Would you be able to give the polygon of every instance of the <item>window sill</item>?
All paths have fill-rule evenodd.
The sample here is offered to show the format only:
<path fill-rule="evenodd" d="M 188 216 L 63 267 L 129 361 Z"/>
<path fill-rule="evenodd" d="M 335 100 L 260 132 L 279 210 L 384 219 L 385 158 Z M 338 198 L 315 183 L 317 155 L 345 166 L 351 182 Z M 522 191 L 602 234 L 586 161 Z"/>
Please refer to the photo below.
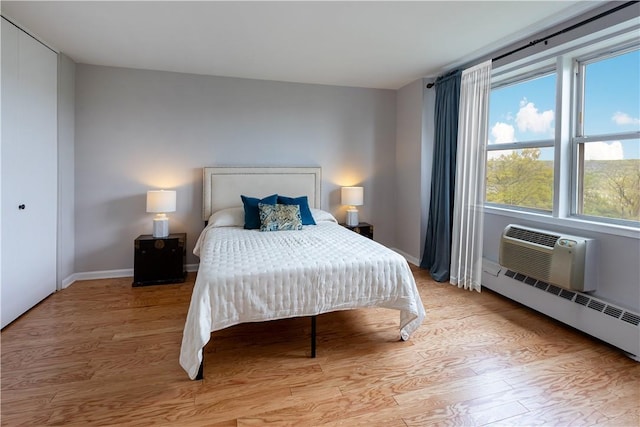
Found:
<path fill-rule="evenodd" d="M 521 219 L 559 226 L 570 227 L 574 229 L 586 230 L 592 232 L 619 236 L 633 238 L 640 240 L 640 229 L 628 226 L 591 221 L 574 217 L 568 218 L 558 218 L 539 213 L 524 211 L 510 209 L 492 206 L 485 206 L 484 209 L 485 214 L 497 215 L 517 219 Z"/>

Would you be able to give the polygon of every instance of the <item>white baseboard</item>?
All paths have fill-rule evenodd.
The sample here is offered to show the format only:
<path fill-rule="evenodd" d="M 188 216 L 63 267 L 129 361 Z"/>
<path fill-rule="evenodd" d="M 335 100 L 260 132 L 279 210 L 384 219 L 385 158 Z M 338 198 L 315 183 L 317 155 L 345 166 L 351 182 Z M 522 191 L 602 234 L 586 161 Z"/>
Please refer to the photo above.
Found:
<path fill-rule="evenodd" d="M 130 268 L 128 269 L 108 270 L 84 272 L 75 273 L 62 280 L 62 289 L 66 288 L 77 281 L 87 280 L 108 279 L 112 278 L 133 277 L 134 270 Z M 185 268 L 187 272 L 197 272 L 199 264 L 187 264 Z"/>
<path fill-rule="evenodd" d="M 77 280 L 78 280 L 75 273 L 69 276 L 61 281 L 61 289 L 65 289 L 66 288 L 72 284 Z"/>
<path fill-rule="evenodd" d="M 420 261 L 416 258 L 396 248 L 390 248 L 394 251 L 398 253 L 407 259 L 408 262 L 416 266 L 418 266 L 420 265 Z"/>
<path fill-rule="evenodd" d="M 85 280 L 91 280 L 111 278 L 133 277 L 133 270 L 131 267 L 130 269 L 108 270 L 100 271 L 80 272 L 74 274 L 76 281 Z"/>

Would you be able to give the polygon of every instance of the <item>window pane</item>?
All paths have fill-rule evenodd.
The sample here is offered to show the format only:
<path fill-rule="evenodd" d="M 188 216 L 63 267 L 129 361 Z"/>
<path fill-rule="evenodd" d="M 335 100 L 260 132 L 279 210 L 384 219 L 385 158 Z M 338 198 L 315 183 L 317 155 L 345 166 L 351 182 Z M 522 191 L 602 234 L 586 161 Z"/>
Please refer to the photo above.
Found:
<path fill-rule="evenodd" d="M 593 142 L 582 144 L 584 157 L 583 178 L 583 199 L 582 214 L 608 218 L 640 221 L 640 140 L 635 140 L 604 142 Z"/>
<path fill-rule="evenodd" d="M 489 125 L 489 144 L 494 144 L 554 139 L 555 99 L 556 74 L 550 74 L 504 87 L 500 87 L 492 90 L 490 98 Z"/>
<path fill-rule="evenodd" d="M 524 208 L 530 208 L 551 211 L 553 199 L 553 177 L 554 173 L 553 160 L 553 147 L 516 150 L 496 150 L 488 151 L 487 170 L 486 201 Z"/>
<path fill-rule="evenodd" d="M 586 65 L 585 69 L 584 98 L 584 135 L 588 136 L 631 132 L 640 130 L 640 49 Z"/>

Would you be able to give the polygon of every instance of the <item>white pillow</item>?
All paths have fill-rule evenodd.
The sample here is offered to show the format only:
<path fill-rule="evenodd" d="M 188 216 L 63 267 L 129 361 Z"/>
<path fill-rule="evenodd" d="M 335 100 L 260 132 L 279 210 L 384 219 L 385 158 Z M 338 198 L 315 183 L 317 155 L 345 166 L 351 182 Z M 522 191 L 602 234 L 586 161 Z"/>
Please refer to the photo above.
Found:
<path fill-rule="evenodd" d="M 217 211 L 211 215 L 208 222 L 208 226 L 217 227 L 243 227 L 245 219 L 244 216 L 244 207 L 235 207 L 231 208 L 224 209 Z"/>
<path fill-rule="evenodd" d="M 315 222 L 317 223 L 322 221 L 329 222 L 333 222 L 337 223 L 338 222 L 332 214 L 328 212 L 319 209 L 311 208 L 311 212 Z"/>

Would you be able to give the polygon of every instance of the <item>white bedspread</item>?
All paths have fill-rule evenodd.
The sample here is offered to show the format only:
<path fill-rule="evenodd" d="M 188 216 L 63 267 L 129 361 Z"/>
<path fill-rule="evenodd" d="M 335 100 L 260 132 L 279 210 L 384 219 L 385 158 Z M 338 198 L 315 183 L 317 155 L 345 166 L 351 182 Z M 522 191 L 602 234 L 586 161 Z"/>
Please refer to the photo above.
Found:
<path fill-rule="evenodd" d="M 320 222 L 315 226 L 306 226 L 300 231 L 263 232 L 235 227 L 206 227 L 199 239 L 193 252 L 200 257 L 199 269 L 184 330 L 180 358 L 180 364 L 192 379 L 196 377 L 203 355 L 203 349 L 210 338 L 210 333 L 236 324 L 301 316 L 310 316 L 332 311 L 368 307 L 382 307 L 400 310 L 400 337 L 406 341 L 423 321 L 425 313 L 413 276 L 405 259 L 394 251 L 332 222 Z"/>

